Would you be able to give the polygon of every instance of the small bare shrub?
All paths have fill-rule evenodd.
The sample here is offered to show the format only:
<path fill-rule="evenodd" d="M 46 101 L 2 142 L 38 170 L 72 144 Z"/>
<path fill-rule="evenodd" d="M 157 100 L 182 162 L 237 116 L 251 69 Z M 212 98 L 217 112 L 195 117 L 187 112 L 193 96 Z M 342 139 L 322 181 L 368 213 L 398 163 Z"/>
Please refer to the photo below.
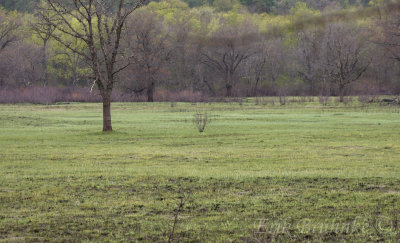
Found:
<path fill-rule="evenodd" d="M 181 212 L 182 214 L 184 207 L 185 203 L 185 199 L 184 197 L 180 197 L 180 201 L 178 205 L 178 207 L 175 211 L 174 216 L 174 220 L 172 228 L 170 232 L 169 231 L 168 242 L 169 243 L 174 241 L 174 236 L 175 232 L 178 222 L 178 218 Z"/>
<path fill-rule="evenodd" d="M 194 124 L 200 133 L 201 133 L 205 130 L 206 126 L 210 123 L 210 119 L 208 114 L 205 110 L 205 112 L 201 112 L 199 111 L 194 114 L 193 121 Z"/>

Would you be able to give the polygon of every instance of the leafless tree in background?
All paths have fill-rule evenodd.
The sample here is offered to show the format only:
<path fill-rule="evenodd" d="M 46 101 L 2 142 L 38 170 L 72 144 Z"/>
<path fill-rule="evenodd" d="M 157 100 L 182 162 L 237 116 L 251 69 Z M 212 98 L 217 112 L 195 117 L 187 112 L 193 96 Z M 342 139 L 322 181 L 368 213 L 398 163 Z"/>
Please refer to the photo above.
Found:
<path fill-rule="evenodd" d="M 6 74 L 9 70 L 6 67 L 7 63 L 6 62 L 6 57 L 4 53 L 3 54 L 4 50 L 13 43 L 18 41 L 18 36 L 16 32 L 17 31 L 19 27 L 19 23 L 15 21 L 12 17 L 8 16 L 6 12 L 0 9 L 0 87 L 6 84 L 7 83 L 6 79 L 8 75 Z"/>
<path fill-rule="evenodd" d="M 245 76 L 248 96 L 253 96 L 261 94 L 270 94 L 276 91 L 274 87 L 280 76 L 284 74 L 287 62 L 286 58 L 285 49 L 290 48 L 283 45 L 283 40 L 279 38 L 263 39 L 253 44 L 255 54 L 248 58 L 244 63 L 245 69 Z"/>
<path fill-rule="evenodd" d="M 256 53 L 251 42 L 246 42 L 246 39 L 238 38 L 242 35 L 257 33 L 254 28 L 250 23 L 245 23 L 240 25 L 233 25 L 223 24 L 218 30 L 213 33 L 213 41 L 217 42 L 215 47 L 212 45 L 207 47 L 202 53 L 202 57 L 201 62 L 219 75 L 223 80 L 226 91 L 226 96 L 229 97 L 233 95 L 232 90 L 238 79 L 237 74 L 238 69 L 244 62 L 244 61 Z"/>
<path fill-rule="evenodd" d="M 133 2 L 126 0 L 74 0 L 70 1 L 54 0 L 45 0 L 46 4 L 39 13 L 42 24 L 54 27 L 55 31 L 50 34 L 53 39 L 58 42 L 66 48 L 83 57 L 91 66 L 94 82 L 97 86 L 103 99 L 103 131 L 112 131 L 111 116 L 111 96 L 114 86 L 117 81 L 117 74 L 128 66 L 130 62 L 126 62 L 120 48 L 121 40 L 124 30 L 124 26 L 130 14 L 135 10 L 142 6 L 145 0 L 140 0 Z M 86 46 L 87 51 L 75 47 L 74 42 L 76 39 L 81 40 Z"/>
<path fill-rule="evenodd" d="M 309 29 L 300 31 L 298 34 L 299 44 L 297 48 L 297 53 L 299 66 L 298 73 L 308 87 L 308 93 L 315 95 L 326 95 L 326 89 L 322 83 L 324 79 L 323 74 L 321 68 L 321 62 L 322 44 L 323 32 L 319 27 L 314 27 Z"/>
<path fill-rule="evenodd" d="M 195 41 L 192 35 L 193 31 L 193 27 L 191 23 L 192 19 L 189 15 L 177 20 L 168 26 L 168 30 L 170 37 L 170 48 L 172 51 L 166 67 L 169 71 L 169 78 L 168 87 L 178 90 L 193 90 L 199 88 L 207 82 L 207 78 L 203 76 L 203 70 L 199 67 L 200 51 L 204 35 L 203 29 L 199 31 L 200 37 L 196 36 Z M 202 15 L 201 22 L 203 23 L 204 19 Z M 212 92 L 212 86 L 208 91 Z"/>
<path fill-rule="evenodd" d="M 377 42 L 381 45 L 384 46 L 387 51 L 391 54 L 391 58 L 396 59 L 394 60 L 400 61 L 400 14 L 398 13 L 394 13 L 396 14 L 389 15 L 389 17 L 381 22 L 380 25 L 383 29 L 383 37 Z"/>
<path fill-rule="evenodd" d="M 330 82 L 336 85 L 339 97 L 342 103 L 346 87 L 353 82 L 358 80 L 367 69 L 371 62 L 371 59 L 367 55 L 367 38 L 360 34 L 360 28 L 356 28 L 348 23 L 334 23 L 327 26 L 325 30 L 325 36 L 322 45 L 323 49 L 322 60 L 323 71 Z"/>
<path fill-rule="evenodd" d="M 41 39 L 42 43 L 42 59 L 41 63 L 43 67 L 44 72 L 43 73 L 42 79 L 41 81 L 44 86 L 46 86 L 48 82 L 48 73 L 47 69 L 48 63 L 48 44 L 55 30 L 55 27 L 50 23 L 45 21 L 41 21 L 33 24 L 31 26 L 32 31 Z M 45 11 L 40 14 L 43 15 L 47 15 L 51 14 L 47 11 Z M 47 16 L 48 19 L 51 16 Z"/>
<path fill-rule="evenodd" d="M 243 65 L 245 66 L 244 71 L 244 78 L 246 81 L 246 96 L 254 96 L 258 95 L 259 87 L 265 79 L 265 75 L 267 67 L 269 51 L 266 44 L 264 40 L 262 40 L 256 43 L 255 42 L 257 52 L 246 60 L 245 60 Z"/>
<path fill-rule="evenodd" d="M 137 93 L 146 92 L 148 102 L 154 102 L 154 94 L 157 84 L 166 78 L 165 71 L 164 73 L 166 62 L 170 56 L 171 50 L 167 44 L 169 36 L 163 29 L 162 22 L 156 14 L 145 11 L 137 11 L 127 23 L 128 28 L 126 38 L 126 43 L 129 50 L 129 55 L 132 56 L 132 65 L 124 71 L 125 77 L 126 77 L 123 85 L 128 91 Z"/>

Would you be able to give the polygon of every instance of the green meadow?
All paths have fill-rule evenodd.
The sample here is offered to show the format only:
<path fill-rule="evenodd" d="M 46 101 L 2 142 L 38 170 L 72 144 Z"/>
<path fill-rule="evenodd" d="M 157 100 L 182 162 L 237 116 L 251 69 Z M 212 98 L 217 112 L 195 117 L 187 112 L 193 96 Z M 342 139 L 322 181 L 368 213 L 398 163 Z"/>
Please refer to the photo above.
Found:
<path fill-rule="evenodd" d="M 253 99 L 237 102 L 193 103 L 112 103 L 113 133 L 102 133 L 102 104 L 0 105 L 0 241 L 9 242 L 122 242 L 279 242 L 400 241 L 400 106 L 373 104 L 362 105 L 355 101 L 348 105 L 332 103 L 325 106 L 315 102 L 290 102 L 285 105 L 269 102 L 261 104 Z M 202 134 L 198 132 L 192 121 L 195 112 L 207 112 L 211 120 Z"/>

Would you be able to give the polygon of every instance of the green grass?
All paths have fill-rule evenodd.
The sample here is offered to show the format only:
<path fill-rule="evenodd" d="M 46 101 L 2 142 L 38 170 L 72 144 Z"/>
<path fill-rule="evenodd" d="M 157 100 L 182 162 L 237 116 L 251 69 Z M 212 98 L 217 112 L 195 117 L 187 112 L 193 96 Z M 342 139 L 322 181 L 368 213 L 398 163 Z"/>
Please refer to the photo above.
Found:
<path fill-rule="evenodd" d="M 188 103 L 114 103 L 112 109 L 114 132 L 102 134 L 101 104 L 19 105 L 0 105 L 0 241 L 58 241 L 131 241 L 163 242 L 167 241 L 218 242 L 305 241 L 364 241 L 395 240 L 400 235 L 396 225 L 400 199 L 400 118 L 399 107 L 380 106 L 375 104 L 362 107 L 358 104 L 321 106 L 316 103 L 292 103 L 282 106 L 276 104 L 258 105 L 251 99 L 241 103 L 192 104 Z M 207 110 L 213 119 L 203 134 L 198 132 L 192 122 L 193 114 L 199 110 Z M 184 201 L 183 210 L 177 210 L 182 197 Z M 171 234 L 175 216 L 177 220 L 175 231 Z"/>

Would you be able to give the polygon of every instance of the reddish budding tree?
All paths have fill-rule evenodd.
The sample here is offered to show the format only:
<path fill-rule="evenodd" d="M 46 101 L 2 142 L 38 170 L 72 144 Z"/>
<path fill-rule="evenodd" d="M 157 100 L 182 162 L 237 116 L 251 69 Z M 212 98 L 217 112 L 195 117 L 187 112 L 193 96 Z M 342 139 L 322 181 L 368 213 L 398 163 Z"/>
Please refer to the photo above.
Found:
<path fill-rule="evenodd" d="M 98 88 L 103 101 L 103 131 L 112 131 L 111 116 L 111 96 L 114 86 L 117 81 L 117 74 L 131 64 L 125 59 L 120 47 L 121 40 L 123 36 L 124 27 L 129 15 L 146 1 L 144 0 L 131 1 L 127 0 L 73 0 L 69 1 L 61 0 L 46 0 L 44 5 L 39 12 L 41 25 L 52 26 L 54 31 L 48 34 L 56 41 L 71 51 L 83 57 L 91 66 L 94 83 Z M 78 40 L 85 44 L 86 49 L 82 50 L 73 44 Z"/>

